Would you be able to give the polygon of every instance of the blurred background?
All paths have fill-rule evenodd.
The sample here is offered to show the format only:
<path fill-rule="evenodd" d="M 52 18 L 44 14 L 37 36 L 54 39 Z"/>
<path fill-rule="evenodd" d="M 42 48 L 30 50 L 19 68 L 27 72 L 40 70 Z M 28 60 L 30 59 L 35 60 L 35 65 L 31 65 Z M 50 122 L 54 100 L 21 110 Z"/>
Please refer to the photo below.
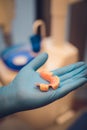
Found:
<path fill-rule="evenodd" d="M 42 52 L 47 52 L 49 55 L 48 61 L 46 63 L 40 70 L 44 69 L 49 70 L 58 68 L 74 63 L 78 61 L 85 61 L 87 64 L 87 0 L 0 0 L 0 83 L 1 87 L 10 83 L 14 78 L 17 74 L 20 69 L 38 55 Z M 63 98 L 51 104 L 41 108 L 29 111 L 17 113 L 15 114 L 0 120 L 0 130 L 58 130 L 82 130 L 87 129 L 87 85 L 86 85 L 81 88 L 72 92 Z M 28 52 L 27 56 L 25 52 Z"/>

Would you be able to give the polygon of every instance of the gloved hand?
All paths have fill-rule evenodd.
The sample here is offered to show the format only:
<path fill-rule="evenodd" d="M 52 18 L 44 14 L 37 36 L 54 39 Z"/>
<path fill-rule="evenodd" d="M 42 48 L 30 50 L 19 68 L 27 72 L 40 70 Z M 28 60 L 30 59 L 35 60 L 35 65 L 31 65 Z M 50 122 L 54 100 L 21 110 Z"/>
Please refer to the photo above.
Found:
<path fill-rule="evenodd" d="M 50 89 L 48 92 L 42 92 L 34 85 L 37 83 L 47 83 L 47 81 L 46 81 L 40 77 L 38 72 L 36 70 L 40 68 L 45 62 L 47 60 L 48 56 L 46 53 L 42 53 L 33 60 L 20 71 L 12 82 L 6 87 L 4 87 L 0 88 L 0 117 L 3 117 L 10 114 L 21 111 L 29 110 L 41 107 L 46 105 L 54 101 L 63 97 L 70 92 L 75 89 L 80 87 L 86 83 L 87 81 L 87 66 L 84 62 L 80 62 L 55 70 L 52 71 L 54 75 L 56 75 L 60 77 L 60 86 L 55 90 Z"/>

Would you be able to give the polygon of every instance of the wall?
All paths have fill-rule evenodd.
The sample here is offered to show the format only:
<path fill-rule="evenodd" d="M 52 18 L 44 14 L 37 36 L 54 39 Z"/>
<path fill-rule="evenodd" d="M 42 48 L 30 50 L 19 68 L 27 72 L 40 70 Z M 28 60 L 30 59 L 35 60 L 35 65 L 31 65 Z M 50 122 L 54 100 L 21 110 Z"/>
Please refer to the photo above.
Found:
<path fill-rule="evenodd" d="M 32 34 L 32 26 L 33 22 L 35 19 L 35 0 L 16 0 L 16 15 L 15 19 L 13 23 L 13 28 L 12 30 L 14 43 L 27 42 L 28 37 Z"/>
<path fill-rule="evenodd" d="M 31 34 L 32 36 L 32 25 L 35 19 L 36 14 L 35 13 L 36 8 L 35 7 L 35 0 L 15 0 L 15 18 L 12 24 L 12 30 L 13 40 L 13 44 L 23 43 L 27 43 L 28 42 L 28 38 Z M 4 42 L 1 30 L 0 31 L 0 53 L 5 47 Z"/>
<path fill-rule="evenodd" d="M 85 51 L 85 55 L 84 59 L 87 64 L 87 38 L 86 40 L 86 44 Z"/>

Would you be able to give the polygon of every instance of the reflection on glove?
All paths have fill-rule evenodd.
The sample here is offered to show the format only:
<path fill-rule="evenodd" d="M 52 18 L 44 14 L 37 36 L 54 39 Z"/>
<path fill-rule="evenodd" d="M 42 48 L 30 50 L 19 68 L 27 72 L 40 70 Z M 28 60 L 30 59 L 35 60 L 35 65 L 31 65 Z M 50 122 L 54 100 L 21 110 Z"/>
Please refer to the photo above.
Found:
<path fill-rule="evenodd" d="M 4 87 L 0 88 L 0 117 L 5 117 L 3 116 L 9 115 L 16 112 L 22 111 L 29 110 L 41 107 L 46 105 L 66 95 L 73 90 L 80 87 L 86 83 L 87 81 L 87 65 L 83 62 L 78 62 L 74 64 L 58 69 L 52 71 L 53 74 L 60 77 L 60 86 L 55 90 L 51 89 L 47 92 L 42 92 L 34 85 L 37 83 L 47 83 L 47 81 L 41 78 L 38 72 L 35 71 L 40 68 L 45 62 L 47 60 L 48 56 L 46 53 L 42 53 L 33 60 L 20 71 L 12 82 L 6 87 Z"/>

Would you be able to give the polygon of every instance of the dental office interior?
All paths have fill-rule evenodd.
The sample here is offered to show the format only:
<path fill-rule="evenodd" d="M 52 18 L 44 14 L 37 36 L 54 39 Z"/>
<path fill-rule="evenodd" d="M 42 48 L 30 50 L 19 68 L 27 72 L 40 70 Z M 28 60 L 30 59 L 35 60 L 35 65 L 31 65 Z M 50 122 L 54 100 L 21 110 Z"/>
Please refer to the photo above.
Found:
<path fill-rule="evenodd" d="M 30 60 L 29 62 L 39 54 L 43 52 L 47 52 L 49 56 L 47 62 L 39 69 L 43 70 L 44 69 L 50 71 L 54 69 L 63 67 L 70 64 L 80 61 L 83 61 L 87 63 L 87 0 L 0 0 L 0 87 L 9 84 L 15 77 L 20 70 L 20 66 L 23 67 L 26 63 L 26 57 L 22 55 L 28 50 L 29 54 L 27 55 Z M 37 109 L 20 112 L 14 114 L 4 118 L 0 120 L 0 130 L 80 130 L 87 129 L 87 89 L 87 85 L 86 85 L 72 92 L 66 96 L 46 106 Z M 40 38 L 39 40 L 35 39 L 35 34 L 39 34 Z M 9 56 L 13 55 L 13 57 Z"/>

